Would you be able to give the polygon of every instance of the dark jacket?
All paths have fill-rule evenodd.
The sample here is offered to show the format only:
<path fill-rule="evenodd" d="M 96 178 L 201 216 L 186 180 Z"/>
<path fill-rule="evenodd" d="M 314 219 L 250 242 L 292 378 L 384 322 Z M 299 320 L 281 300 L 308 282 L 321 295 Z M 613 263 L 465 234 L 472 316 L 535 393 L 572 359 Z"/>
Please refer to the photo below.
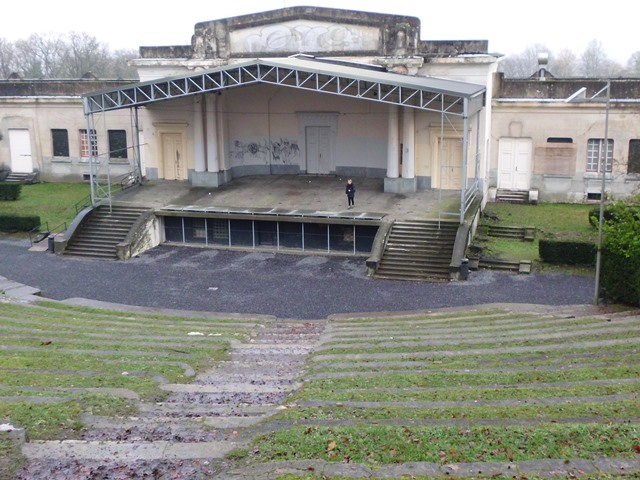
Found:
<path fill-rule="evenodd" d="M 348 197 L 354 197 L 356 190 L 356 188 L 354 184 L 352 183 L 346 185 L 346 193 Z"/>

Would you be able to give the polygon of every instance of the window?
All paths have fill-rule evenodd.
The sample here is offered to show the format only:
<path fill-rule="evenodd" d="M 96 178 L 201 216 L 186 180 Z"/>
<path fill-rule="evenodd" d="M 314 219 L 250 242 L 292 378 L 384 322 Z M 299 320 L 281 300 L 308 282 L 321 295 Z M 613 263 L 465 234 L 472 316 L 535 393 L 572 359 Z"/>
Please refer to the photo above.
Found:
<path fill-rule="evenodd" d="M 640 174 L 640 139 L 633 139 L 629 141 L 629 147 L 628 160 L 627 173 L 632 174 Z"/>
<path fill-rule="evenodd" d="M 573 143 L 573 139 L 569 137 L 551 137 L 547 138 L 547 143 L 569 143 L 569 144 Z"/>
<path fill-rule="evenodd" d="M 588 139 L 587 160 L 587 172 L 600 172 L 601 159 L 604 158 L 605 152 L 605 146 L 604 139 Z M 605 170 L 608 172 L 612 172 L 613 148 L 614 143 L 612 139 L 608 139 L 608 144 Z"/>
<path fill-rule="evenodd" d="M 51 129 L 52 141 L 52 147 L 54 157 L 69 157 L 69 148 L 68 133 L 66 129 Z"/>
<path fill-rule="evenodd" d="M 126 130 L 108 130 L 109 152 L 109 158 L 119 158 L 124 159 L 128 158 L 127 153 L 127 149 Z"/>
<path fill-rule="evenodd" d="M 96 157 L 98 156 L 97 139 L 97 135 L 95 130 L 91 130 L 91 134 L 89 136 L 86 129 L 80 129 L 80 156 L 83 158 L 87 158 L 91 156 Z"/>

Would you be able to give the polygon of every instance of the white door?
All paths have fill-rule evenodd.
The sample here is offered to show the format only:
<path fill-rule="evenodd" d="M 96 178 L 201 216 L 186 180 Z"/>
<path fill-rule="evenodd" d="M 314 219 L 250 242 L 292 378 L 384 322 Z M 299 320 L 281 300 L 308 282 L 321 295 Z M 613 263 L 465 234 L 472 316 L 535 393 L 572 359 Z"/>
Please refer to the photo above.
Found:
<path fill-rule="evenodd" d="M 331 172 L 332 161 L 330 151 L 330 127 L 318 126 L 308 126 L 305 130 L 306 159 L 307 167 L 307 173 L 312 174 L 327 174 Z"/>
<path fill-rule="evenodd" d="M 458 190 L 462 188 L 463 169 L 462 168 L 463 161 L 462 160 L 463 154 L 462 143 L 461 139 L 443 138 L 438 140 L 438 154 L 441 154 L 441 164 L 440 176 L 441 174 L 440 188 L 445 189 L 451 189 Z M 440 149 L 440 141 L 442 142 Z"/>
<path fill-rule="evenodd" d="M 510 190 L 529 190 L 531 174 L 532 143 L 531 139 L 523 138 L 501 138 L 499 141 L 498 158 L 498 188 Z"/>
<path fill-rule="evenodd" d="M 164 173 L 164 179 L 169 180 L 176 180 L 181 181 L 187 179 L 187 175 L 186 160 L 183 154 L 183 141 L 182 134 L 178 133 L 161 133 L 161 139 Z"/>
<path fill-rule="evenodd" d="M 28 129 L 9 129 L 9 141 L 11 161 L 11 171 L 15 173 L 33 173 L 33 163 L 32 159 L 30 135 Z"/>

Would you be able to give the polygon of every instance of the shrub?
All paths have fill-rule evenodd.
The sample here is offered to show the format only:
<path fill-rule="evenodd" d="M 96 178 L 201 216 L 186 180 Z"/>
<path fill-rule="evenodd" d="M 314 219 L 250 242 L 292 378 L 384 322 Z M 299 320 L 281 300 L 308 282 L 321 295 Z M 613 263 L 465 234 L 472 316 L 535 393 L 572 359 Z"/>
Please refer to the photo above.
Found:
<path fill-rule="evenodd" d="M 629 204 L 622 202 L 616 202 L 611 207 L 612 217 L 603 224 L 603 238 L 601 268 L 601 280 L 604 296 L 608 301 L 625 303 L 629 305 L 640 306 L 640 234 L 640 206 L 636 204 Z"/>
<path fill-rule="evenodd" d="M 20 195 L 22 187 L 22 184 L 16 183 L 8 183 L 0 182 L 0 201 L 14 201 L 18 199 Z"/>
<path fill-rule="evenodd" d="M 21 231 L 30 231 L 42 224 L 39 216 L 2 215 L 0 216 L 0 231 L 10 232 Z"/>
<path fill-rule="evenodd" d="M 597 251 L 595 244 L 589 242 L 569 241 L 554 240 L 548 239 L 541 239 L 539 242 L 539 256 L 543 262 L 554 264 L 579 265 L 594 265 Z"/>

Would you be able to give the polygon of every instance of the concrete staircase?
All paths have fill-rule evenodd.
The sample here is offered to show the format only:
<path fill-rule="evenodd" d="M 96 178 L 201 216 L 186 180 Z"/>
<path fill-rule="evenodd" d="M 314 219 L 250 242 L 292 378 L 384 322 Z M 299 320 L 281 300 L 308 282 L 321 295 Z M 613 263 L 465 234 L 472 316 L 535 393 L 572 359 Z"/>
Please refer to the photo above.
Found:
<path fill-rule="evenodd" d="M 22 452 L 33 465 L 32 470 L 41 474 L 33 480 L 54 478 L 48 470 L 52 459 L 62 464 L 67 478 L 89 478 L 85 472 L 100 472 L 100 478 L 132 478 L 117 472 L 128 472 L 124 467 L 129 465 L 142 471 L 171 469 L 171 475 L 149 474 L 149 478 L 217 478 L 215 463 L 235 448 L 248 446 L 253 438 L 263 432 L 258 424 L 286 407 L 287 399 L 300 385 L 308 354 L 315 348 L 325 327 L 325 321 L 304 322 L 280 320 L 266 325 L 247 343 L 232 343 L 229 360 L 218 362 L 215 367 L 196 376 L 193 383 L 160 385 L 169 395 L 164 402 L 138 402 L 139 412 L 133 417 L 107 417 L 89 414 L 83 416 L 85 431 L 81 440 L 48 441 L 31 441 L 23 445 Z M 198 472 L 194 468 L 196 462 L 201 466 Z M 78 469 L 86 474 L 80 476 Z"/>
<path fill-rule="evenodd" d="M 453 222 L 424 221 L 420 220 L 396 221 L 389 233 L 382 258 L 374 276 L 378 278 L 398 280 L 429 280 L 436 281 L 449 279 L 449 270 L 458 224 Z"/>
<path fill-rule="evenodd" d="M 501 202 L 513 203 L 518 204 L 529 204 L 529 191 L 509 190 L 502 189 L 498 189 L 496 195 L 496 201 Z"/>
<path fill-rule="evenodd" d="M 486 228 L 486 235 L 493 237 L 517 240 L 526 241 L 533 241 L 535 238 L 535 234 L 536 230 L 535 227 L 518 227 L 494 225 L 488 225 Z M 485 229 L 483 226 L 481 229 Z"/>
<path fill-rule="evenodd" d="M 64 252 L 67 255 L 105 259 L 116 259 L 116 245 L 124 240 L 135 222 L 143 214 L 149 210 L 143 207 L 123 206 L 113 205 L 111 209 L 107 206 L 101 206 L 95 209 L 81 224 L 78 231 L 69 242 Z"/>
<path fill-rule="evenodd" d="M 3 182 L 18 183 L 29 184 L 34 183 L 37 179 L 37 173 L 21 173 L 11 172 L 4 178 Z"/>

